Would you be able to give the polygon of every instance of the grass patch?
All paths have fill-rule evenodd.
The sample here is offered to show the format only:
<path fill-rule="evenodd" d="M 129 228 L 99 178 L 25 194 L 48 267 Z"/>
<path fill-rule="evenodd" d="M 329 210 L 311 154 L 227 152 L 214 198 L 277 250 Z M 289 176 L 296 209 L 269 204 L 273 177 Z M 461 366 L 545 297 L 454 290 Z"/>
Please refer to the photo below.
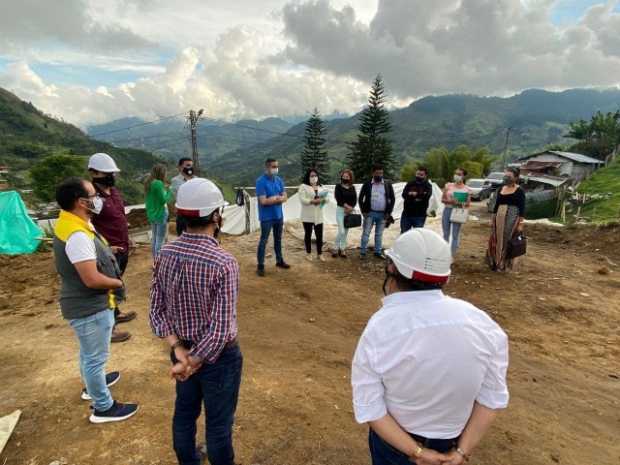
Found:
<path fill-rule="evenodd" d="M 596 223 L 606 223 L 620 220 L 620 159 L 618 159 L 607 167 L 599 169 L 592 177 L 580 184 L 578 191 L 594 197 L 582 207 L 581 215 Z"/>

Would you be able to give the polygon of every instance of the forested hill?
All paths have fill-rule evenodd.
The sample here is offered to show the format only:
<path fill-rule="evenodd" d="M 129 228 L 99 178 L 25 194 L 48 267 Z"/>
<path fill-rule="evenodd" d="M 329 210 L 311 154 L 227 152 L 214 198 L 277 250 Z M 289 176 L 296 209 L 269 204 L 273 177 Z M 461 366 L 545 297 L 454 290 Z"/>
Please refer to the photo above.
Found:
<path fill-rule="evenodd" d="M 78 157 L 86 157 L 97 152 L 106 152 L 113 156 L 123 171 L 119 184 L 129 202 L 143 202 L 142 186 L 136 183 L 159 159 L 147 151 L 128 148 L 117 148 L 108 143 L 95 140 L 88 136 L 77 127 L 50 117 L 39 110 L 30 103 L 23 101 L 9 91 L 0 88 L 0 165 L 7 165 L 10 171 L 9 180 L 12 188 L 31 188 L 28 171 L 36 162 L 50 155 L 63 154 Z M 86 174 L 86 164 L 84 160 L 84 171 Z"/>
<path fill-rule="evenodd" d="M 574 89 L 561 92 L 551 92 L 540 90 L 528 90 L 509 98 L 485 97 L 466 95 L 452 95 L 423 98 L 402 109 L 390 112 L 393 131 L 391 136 L 398 161 L 403 163 L 411 159 L 421 158 L 431 148 L 441 146 L 452 148 L 462 144 L 473 146 L 488 146 L 493 153 L 500 153 L 504 147 L 507 128 L 511 128 L 510 143 L 510 156 L 514 157 L 557 144 L 570 145 L 571 141 L 564 137 L 570 122 L 583 118 L 588 119 L 597 111 L 616 111 L 620 105 L 620 89 L 606 90 Z M 229 152 L 210 164 L 211 171 L 222 179 L 234 184 L 251 184 L 261 169 L 263 159 L 269 157 L 280 158 L 284 176 L 292 181 L 299 178 L 300 156 L 303 145 L 303 123 L 292 127 L 285 136 L 279 136 L 254 146 Z M 353 140 L 357 132 L 357 115 L 350 118 L 328 121 L 327 143 L 333 177 L 343 165 L 347 152 L 347 143 Z"/>

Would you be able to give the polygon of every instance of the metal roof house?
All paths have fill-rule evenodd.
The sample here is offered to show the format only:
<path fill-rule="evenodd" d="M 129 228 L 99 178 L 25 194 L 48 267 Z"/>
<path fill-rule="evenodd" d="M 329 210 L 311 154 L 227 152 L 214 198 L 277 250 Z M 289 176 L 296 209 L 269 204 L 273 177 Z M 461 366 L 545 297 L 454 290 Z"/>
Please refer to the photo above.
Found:
<path fill-rule="evenodd" d="M 581 154 L 558 151 L 546 151 L 530 155 L 519 158 L 523 174 L 535 174 L 556 176 L 568 178 L 572 178 L 575 182 L 579 182 L 591 175 L 593 171 L 604 165 L 603 161 Z"/>

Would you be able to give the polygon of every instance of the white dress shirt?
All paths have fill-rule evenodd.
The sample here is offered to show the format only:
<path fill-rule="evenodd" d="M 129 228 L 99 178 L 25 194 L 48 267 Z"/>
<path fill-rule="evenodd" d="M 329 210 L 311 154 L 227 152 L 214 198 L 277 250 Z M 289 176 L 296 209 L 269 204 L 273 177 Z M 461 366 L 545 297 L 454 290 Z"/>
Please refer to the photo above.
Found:
<path fill-rule="evenodd" d="M 438 290 L 394 293 L 385 298 L 381 309 L 373 315 L 361 337 L 353 360 L 352 373 L 353 399 L 356 420 L 361 423 L 377 420 L 389 413 L 403 429 L 413 434 L 433 439 L 452 439 L 460 436 L 471 414 L 475 401 L 491 409 L 507 408 L 509 396 L 506 381 L 508 362 L 508 342 L 506 334 L 487 314 L 466 302 L 448 297 Z"/>

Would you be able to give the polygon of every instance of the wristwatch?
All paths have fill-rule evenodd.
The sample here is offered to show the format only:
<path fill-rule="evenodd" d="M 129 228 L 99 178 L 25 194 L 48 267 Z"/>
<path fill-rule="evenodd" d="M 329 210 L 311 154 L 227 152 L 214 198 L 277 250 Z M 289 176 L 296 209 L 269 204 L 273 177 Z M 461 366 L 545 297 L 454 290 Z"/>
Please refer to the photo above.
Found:
<path fill-rule="evenodd" d="M 419 459 L 422 454 L 424 450 L 422 447 L 416 444 L 417 448 L 416 449 L 413 453 L 411 457 L 415 459 Z"/>

